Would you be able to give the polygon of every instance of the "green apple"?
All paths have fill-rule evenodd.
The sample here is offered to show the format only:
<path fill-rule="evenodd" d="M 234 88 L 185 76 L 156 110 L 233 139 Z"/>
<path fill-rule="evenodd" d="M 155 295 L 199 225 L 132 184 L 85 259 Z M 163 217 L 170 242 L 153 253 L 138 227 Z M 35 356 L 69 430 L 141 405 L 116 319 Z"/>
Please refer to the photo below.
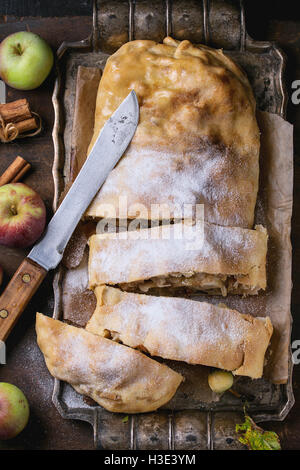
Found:
<path fill-rule="evenodd" d="M 11 87 L 22 90 L 29 90 L 37 88 L 47 77 L 53 65 L 53 54 L 51 49 L 47 43 L 40 37 L 33 33 L 25 31 L 21 31 L 8 36 L 2 42 L 0 46 L 0 77 Z"/>
<path fill-rule="evenodd" d="M 0 440 L 6 440 L 15 437 L 24 429 L 28 422 L 29 416 L 29 404 L 23 392 L 17 387 L 8 383 L 0 382 Z"/>

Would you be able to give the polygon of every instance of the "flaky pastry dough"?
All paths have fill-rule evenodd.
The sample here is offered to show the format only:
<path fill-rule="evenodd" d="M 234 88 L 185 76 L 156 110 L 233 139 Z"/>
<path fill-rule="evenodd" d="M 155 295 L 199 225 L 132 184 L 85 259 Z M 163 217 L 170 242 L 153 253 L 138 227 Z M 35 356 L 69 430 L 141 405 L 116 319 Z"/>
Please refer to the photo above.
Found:
<path fill-rule="evenodd" d="M 166 403 L 172 398 L 183 379 L 183 377 L 168 367 L 153 360 L 138 351 L 132 349 L 86 331 L 53 319 L 38 313 L 36 320 L 36 328 L 38 344 L 43 354 L 50 373 L 55 377 L 71 384 L 77 392 L 90 397 L 106 409 L 113 412 L 136 413 L 152 411 Z"/>
<path fill-rule="evenodd" d="M 216 224 L 252 228 L 258 185 L 260 139 L 255 114 L 255 102 L 252 91 L 246 76 L 236 64 L 220 50 L 212 49 L 201 45 L 195 46 L 186 40 L 181 42 L 166 37 L 162 45 L 148 40 L 136 40 L 123 45 L 115 54 L 108 58 L 99 86 L 96 104 L 94 132 L 89 151 L 104 124 L 131 90 L 135 90 L 140 104 L 140 120 L 135 136 L 120 162 L 111 173 L 85 214 L 92 217 L 134 218 L 143 204 L 142 217 L 153 219 L 179 218 L 185 204 L 204 204 L 206 220 Z M 153 210 L 153 204 L 164 204 L 158 215 Z M 127 209 L 121 211 L 120 196 L 126 199 Z"/>
<path fill-rule="evenodd" d="M 95 292 L 97 299 L 97 307 L 86 327 L 87 331 L 112 338 L 134 348 L 139 348 L 148 352 L 153 356 L 159 356 L 164 358 L 215 367 L 232 371 L 236 375 L 244 375 L 254 378 L 258 378 L 262 376 L 265 355 L 273 330 L 270 318 L 255 318 L 250 315 L 241 314 L 235 310 L 192 300 L 166 297 L 157 297 L 123 292 L 118 289 L 107 287 L 96 287 Z"/>
<path fill-rule="evenodd" d="M 91 288 L 105 284 L 120 286 L 123 290 L 147 293 L 162 293 L 175 294 L 183 289 L 194 292 L 199 291 L 226 296 L 227 292 L 238 294 L 256 294 L 260 289 L 266 289 L 266 269 L 267 235 L 266 230 L 261 226 L 257 226 L 255 231 L 236 227 L 223 227 L 207 223 L 204 224 L 204 239 L 202 226 L 179 223 L 124 233 L 106 233 L 94 235 L 89 239 L 90 250 L 89 257 L 89 284 Z"/>

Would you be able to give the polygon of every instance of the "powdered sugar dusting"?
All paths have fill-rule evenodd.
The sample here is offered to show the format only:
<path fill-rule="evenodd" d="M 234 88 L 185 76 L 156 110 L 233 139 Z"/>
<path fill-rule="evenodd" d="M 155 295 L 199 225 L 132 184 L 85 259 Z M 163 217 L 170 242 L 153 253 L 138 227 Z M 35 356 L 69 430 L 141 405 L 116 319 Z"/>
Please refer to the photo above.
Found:
<path fill-rule="evenodd" d="M 198 141 L 196 149 L 186 149 L 182 152 L 174 153 L 167 148 L 140 148 L 132 144 L 126 155 L 108 177 L 104 185 L 94 200 L 88 212 L 89 215 L 104 215 L 101 207 L 108 203 L 116 205 L 116 212 L 118 217 L 117 196 L 127 197 L 129 209 L 137 203 L 142 203 L 149 211 L 149 218 L 156 218 L 150 211 L 151 204 L 168 204 L 171 217 L 176 217 L 178 209 L 183 210 L 184 204 L 205 204 L 205 220 L 222 225 L 237 226 L 248 226 L 249 214 L 245 206 L 251 205 L 251 211 L 253 215 L 256 196 L 255 189 L 245 184 L 242 174 L 246 173 L 251 174 L 251 159 L 246 159 L 242 162 L 234 152 L 227 148 L 202 141 Z M 118 192 L 115 188 L 123 188 Z M 231 170 L 227 171 L 230 165 Z"/>
<path fill-rule="evenodd" d="M 204 243 L 197 249 L 187 249 L 192 239 L 197 239 L 197 230 L 199 230 L 199 239 L 202 235 L 202 229 L 195 226 L 188 228 L 182 224 L 176 224 L 159 228 L 145 229 L 138 232 L 127 232 L 127 240 L 119 239 L 118 235 L 113 236 L 104 234 L 93 236 L 90 241 L 90 256 L 89 277 L 91 285 L 114 284 L 147 279 L 151 277 L 176 273 L 202 272 L 216 274 L 248 274 L 253 266 L 265 266 L 267 235 L 259 231 L 213 225 L 206 223 L 204 227 Z M 169 230 L 169 239 L 163 239 L 163 231 Z M 182 238 L 176 239 L 178 233 L 178 227 L 181 227 Z M 160 239 L 154 239 L 158 234 Z"/>
<path fill-rule="evenodd" d="M 37 321 L 37 332 L 39 345 L 45 356 L 47 365 L 52 375 L 71 384 L 80 393 L 89 396 L 112 411 L 136 412 L 141 411 L 151 411 L 170 399 L 175 392 L 181 380 L 181 376 L 165 366 L 132 349 L 88 332 L 49 318 L 39 314 Z"/>
<path fill-rule="evenodd" d="M 161 43 L 150 45 L 149 41 L 136 41 L 124 45 L 109 58 L 103 73 L 97 97 L 93 143 L 104 124 L 126 95 L 129 89 L 135 89 L 139 100 L 140 118 L 135 135 L 126 153 L 106 181 L 87 212 L 91 216 L 102 216 L 101 204 L 113 204 L 117 210 L 118 196 L 126 196 L 130 204 L 144 204 L 149 211 L 151 204 L 168 203 L 170 207 L 187 203 L 205 203 L 207 221 L 224 225 L 252 227 L 258 182 L 259 134 L 255 116 L 255 103 L 248 80 L 229 59 L 218 51 L 196 48 L 185 41 L 173 48 Z"/>
<path fill-rule="evenodd" d="M 170 298 L 149 296 L 125 293 L 121 295 L 121 299 L 116 305 L 99 307 L 87 328 L 93 330 L 93 325 L 101 324 L 101 329 L 117 332 L 121 341 L 132 347 L 143 346 L 153 355 L 158 355 L 166 359 L 170 359 L 234 370 L 242 365 L 244 357 L 244 342 L 250 339 L 254 326 L 236 311 L 218 307 L 207 303 L 178 298 Z"/>
<path fill-rule="evenodd" d="M 84 291 L 88 286 L 88 274 L 87 265 L 88 251 L 86 250 L 83 255 L 80 264 L 76 268 L 68 270 L 64 278 L 64 285 L 63 289 L 65 293 L 76 290 Z"/>
<path fill-rule="evenodd" d="M 96 299 L 93 291 L 88 289 L 88 249 L 86 249 L 80 264 L 76 268 L 67 270 L 64 277 L 63 284 L 62 298 L 63 306 L 63 315 L 64 319 L 77 325 L 84 327 L 95 309 L 96 305 Z"/>

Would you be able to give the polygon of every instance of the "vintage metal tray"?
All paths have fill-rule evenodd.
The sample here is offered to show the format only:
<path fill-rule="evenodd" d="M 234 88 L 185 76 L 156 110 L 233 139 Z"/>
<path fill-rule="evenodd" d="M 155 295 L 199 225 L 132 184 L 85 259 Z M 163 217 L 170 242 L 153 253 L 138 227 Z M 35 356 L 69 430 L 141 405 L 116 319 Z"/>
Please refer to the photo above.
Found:
<path fill-rule="evenodd" d="M 165 36 L 170 34 L 179 39 L 189 39 L 196 43 L 203 43 L 216 47 L 221 47 L 245 69 L 252 84 L 259 108 L 285 117 L 287 99 L 283 83 L 285 59 L 281 51 L 272 43 L 253 41 L 246 32 L 243 3 L 239 1 L 203 0 L 177 0 L 170 1 L 154 0 L 150 2 L 143 0 L 129 1 L 119 0 L 101 1 L 94 2 L 93 29 L 89 38 L 75 43 L 63 43 L 58 51 L 58 73 L 53 96 L 55 119 L 53 134 L 55 154 L 53 169 L 55 192 L 53 207 L 55 211 L 70 166 L 71 134 L 77 69 L 79 65 L 104 67 L 107 56 L 127 41 L 140 38 L 161 41 Z M 87 421 L 93 426 L 95 447 L 112 449 L 237 449 L 242 447 L 234 438 L 235 422 L 240 422 L 243 405 L 236 397 L 225 394 L 219 402 L 213 403 L 195 402 L 186 408 L 182 405 L 160 410 L 155 413 L 130 416 L 127 422 L 122 422 L 122 416 L 107 412 L 99 406 L 91 406 L 67 384 L 55 379 L 53 401 L 62 417 Z M 292 374 L 292 362 L 290 361 L 289 382 L 284 385 L 273 385 L 262 379 L 256 382 L 255 389 L 247 378 L 242 385 L 244 393 L 253 398 L 249 403 L 249 411 L 256 421 L 284 420 L 294 403 L 291 378 Z M 62 283 L 63 273 L 61 268 L 56 274 L 54 281 L 55 305 L 53 317 L 60 318 L 62 314 Z"/>

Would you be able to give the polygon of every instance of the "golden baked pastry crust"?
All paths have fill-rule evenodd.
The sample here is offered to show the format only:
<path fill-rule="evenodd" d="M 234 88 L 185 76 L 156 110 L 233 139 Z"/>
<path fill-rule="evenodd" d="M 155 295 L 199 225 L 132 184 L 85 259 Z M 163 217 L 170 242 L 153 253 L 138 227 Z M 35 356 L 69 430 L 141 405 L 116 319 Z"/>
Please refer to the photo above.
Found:
<path fill-rule="evenodd" d="M 108 59 L 99 86 L 96 105 L 94 134 L 89 148 L 91 148 L 105 122 L 133 88 L 137 94 L 140 106 L 140 121 L 135 135 L 124 156 L 110 175 L 87 211 L 87 215 L 94 217 L 105 217 L 134 218 L 141 204 L 148 210 L 147 218 L 158 219 L 177 217 L 184 204 L 205 204 L 205 219 L 211 223 L 252 228 L 258 185 L 259 131 L 255 116 L 255 101 L 247 78 L 238 66 L 220 50 L 212 49 L 202 45 L 194 46 L 187 40 L 179 42 L 167 37 L 162 44 L 144 40 L 137 40 L 125 44 Z M 127 197 L 128 213 L 119 213 L 119 196 Z M 167 204 L 158 215 L 151 213 L 151 204 Z M 113 206 L 111 212 L 106 204 Z"/>
<path fill-rule="evenodd" d="M 89 396 L 106 409 L 113 412 L 136 413 L 152 411 L 166 403 L 172 398 L 183 379 L 181 375 L 175 372 L 168 367 L 151 359 L 137 351 L 86 331 L 82 329 L 71 326 L 38 313 L 36 320 L 36 328 L 38 344 L 45 357 L 46 364 L 51 374 L 55 377 L 71 384 L 78 393 Z"/>
<path fill-rule="evenodd" d="M 161 287 L 165 284 L 165 290 L 173 294 L 179 287 L 226 295 L 227 290 L 232 293 L 255 294 L 266 287 L 266 269 L 267 235 L 266 230 L 261 226 L 257 226 L 255 231 L 236 227 L 223 227 L 206 223 L 204 225 L 204 240 L 202 246 L 189 249 L 192 233 L 202 235 L 201 226 L 191 226 L 180 223 L 126 233 L 127 239 L 122 238 L 117 234 L 108 233 L 93 235 L 89 240 L 90 249 L 89 258 L 89 284 L 91 288 L 102 284 L 121 285 L 122 289 L 147 292 L 151 292 L 151 284 L 148 290 L 145 281 L 152 283 L 152 287 Z M 221 291 L 223 287 L 220 283 L 224 283 L 225 292 Z M 176 239 L 181 232 L 184 237 Z M 168 239 L 164 239 L 165 235 L 169 235 Z M 203 281 L 202 273 L 206 276 Z"/>
<path fill-rule="evenodd" d="M 158 297 L 128 293 L 109 287 L 97 287 L 95 291 L 97 302 L 96 310 L 86 326 L 87 331 L 112 338 L 134 348 L 141 348 L 152 355 L 174 360 L 183 361 L 192 364 L 200 364 L 230 370 L 237 375 L 245 375 L 254 378 L 262 377 L 264 358 L 273 330 L 270 318 L 255 318 L 227 308 L 196 301 L 178 298 Z"/>

